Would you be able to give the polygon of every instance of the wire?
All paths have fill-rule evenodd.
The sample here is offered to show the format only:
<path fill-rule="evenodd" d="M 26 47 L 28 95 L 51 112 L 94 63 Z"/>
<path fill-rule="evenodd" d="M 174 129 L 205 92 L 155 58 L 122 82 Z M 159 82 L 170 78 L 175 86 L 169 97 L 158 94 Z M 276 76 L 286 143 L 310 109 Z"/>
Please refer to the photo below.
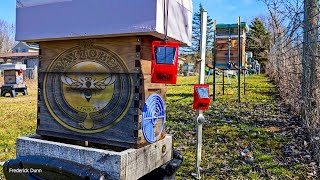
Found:
<path fill-rule="evenodd" d="M 168 27 L 168 15 L 169 11 L 168 13 L 169 5 L 169 0 L 168 1 L 167 7 L 166 4 L 166 0 L 162 0 L 164 1 L 164 34 L 165 32 L 164 41 L 166 44 L 167 40 L 167 33 L 168 29 L 167 31 Z"/>

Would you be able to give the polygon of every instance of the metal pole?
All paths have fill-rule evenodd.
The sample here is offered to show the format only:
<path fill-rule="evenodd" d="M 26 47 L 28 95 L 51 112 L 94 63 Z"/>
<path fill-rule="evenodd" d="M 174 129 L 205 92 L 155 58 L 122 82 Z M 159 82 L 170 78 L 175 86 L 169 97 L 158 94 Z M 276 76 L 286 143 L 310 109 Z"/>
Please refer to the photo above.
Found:
<path fill-rule="evenodd" d="M 240 79 L 241 75 L 241 67 L 242 69 L 241 61 L 242 57 L 241 59 L 241 31 L 240 16 L 238 18 L 238 102 L 242 101 L 241 100 L 240 93 L 241 88 L 240 90 L 241 86 L 240 88 L 241 82 L 240 84 L 241 77 Z"/>
<path fill-rule="evenodd" d="M 228 43 L 228 56 L 226 66 L 228 67 L 229 64 L 231 60 L 231 26 L 229 23 L 228 27 L 229 31 L 228 36 L 229 34 Z"/>
<path fill-rule="evenodd" d="M 223 70 L 222 73 L 222 95 L 224 95 L 225 83 L 224 76 L 225 70 Z"/>
<path fill-rule="evenodd" d="M 214 20 L 214 46 L 212 50 L 213 60 L 212 64 L 213 66 L 213 101 L 217 100 L 215 99 L 216 83 L 216 75 L 215 71 L 216 73 L 215 67 L 216 69 L 216 51 L 217 53 L 216 46 L 217 48 L 216 43 L 216 20 Z"/>
<path fill-rule="evenodd" d="M 243 70 L 244 82 L 244 95 L 246 95 L 246 70 Z"/>
<path fill-rule="evenodd" d="M 199 84 L 204 84 L 205 72 L 205 65 L 206 47 L 206 42 L 207 24 L 207 13 L 206 11 L 202 11 L 201 14 L 201 32 L 200 49 L 200 56 L 201 60 L 199 74 Z"/>
<path fill-rule="evenodd" d="M 206 48 L 206 44 L 207 24 L 207 13 L 206 11 L 202 11 L 201 14 L 201 39 L 200 43 L 201 47 L 200 48 L 201 56 L 201 60 L 199 74 L 199 84 L 204 84 L 205 72 L 205 64 Z M 197 128 L 196 155 L 196 177 L 197 179 L 201 179 L 200 172 L 201 157 L 202 143 L 202 125 L 205 119 L 203 115 L 203 111 L 199 109 L 198 114 L 199 114 L 197 120 L 196 125 L 197 123 Z"/>

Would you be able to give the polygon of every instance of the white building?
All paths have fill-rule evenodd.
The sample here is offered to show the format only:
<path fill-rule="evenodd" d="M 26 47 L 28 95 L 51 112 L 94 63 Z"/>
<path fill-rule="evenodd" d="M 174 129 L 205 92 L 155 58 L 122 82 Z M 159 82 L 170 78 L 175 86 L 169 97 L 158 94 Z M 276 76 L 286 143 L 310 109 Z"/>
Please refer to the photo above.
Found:
<path fill-rule="evenodd" d="M 12 49 L 12 52 L 16 53 L 21 52 L 39 52 L 39 45 L 37 44 L 29 43 L 21 42 L 17 42 Z"/>

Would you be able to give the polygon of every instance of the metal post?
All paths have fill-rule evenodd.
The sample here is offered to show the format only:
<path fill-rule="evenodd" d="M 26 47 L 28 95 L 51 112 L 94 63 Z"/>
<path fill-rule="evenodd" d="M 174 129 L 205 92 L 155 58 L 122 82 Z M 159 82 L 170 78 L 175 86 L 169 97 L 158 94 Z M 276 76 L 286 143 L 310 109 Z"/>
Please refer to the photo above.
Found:
<path fill-rule="evenodd" d="M 206 47 L 206 42 L 207 24 L 207 13 L 206 11 L 202 11 L 201 14 L 201 32 L 200 49 L 200 56 L 201 60 L 199 74 L 199 84 L 204 84 L 205 72 L 205 65 Z"/>
<path fill-rule="evenodd" d="M 214 46 L 212 49 L 213 61 L 212 63 L 213 67 L 212 71 L 213 75 L 212 73 L 213 77 L 213 101 L 217 100 L 215 98 L 216 85 L 216 81 L 215 78 L 216 80 L 215 65 L 216 60 L 215 56 L 216 50 Z"/>
<path fill-rule="evenodd" d="M 241 61 L 242 57 L 241 56 L 241 30 L 240 15 L 238 18 L 238 102 L 242 101 L 241 100 L 240 93 L 241 88 L 240 90 L 241 86 L 240 88 L 241 82 L 240 84 L 241 77 L 240 79 L 241 75 L 241 67 L 242 69 Z"/>
<path fill-rule="evenodd" d="M 217 100 L 215 99 L 216 83 L 216 75 L 215 71 L 216 73 L 215 67 L 216 69 L 216 52 L 217 54 L 216 46 L 217 48 L 216 43 L 216 20 L 214 20 L 214 46 L 212 50 L 213 60 L 212 64 L 213 66 L 213 101 Z"/>
<path fill-rule="evenodd" d="M 229 33 L 228 34 L 229 36 L 228 41 L 228 56 L 226 66 L 228 67 L 231 60 L 231 26 L 229 23 L 228 27 Z"/>
<path fill-rule="evenodd" d="M 243 70 L 244 82 L 244 96 L 246 93 L 246 70 Z"/>
<path fill-rule="evenodd" d="M 225 84 L 224 75 L 225 70 L 223 70 L 222 73 L 222 95 L 224 95 Z"/>
<path fill-rule="evenodd" d="M 200 48 L 201 56 L 201 60 L 199 74 L 199 84 L 204 84 L 205 72 L 205 62 L 206 48 L 206 44 L 207 24 L 207 13 L 206 11 L 202 11 L 201 14 L 201 39 L 200 43 L 201 47 Z M 197 120 L 196 125 L 197 123 L 197 132 L 196 151 L 196 177 L 197 179 L 201 179 L 200 172 L 201 157 L 202 143 L 202 125 L 205 119 L 203 115 L 203 111 L 199 109 L 198 114 L 199 114 Z"/>

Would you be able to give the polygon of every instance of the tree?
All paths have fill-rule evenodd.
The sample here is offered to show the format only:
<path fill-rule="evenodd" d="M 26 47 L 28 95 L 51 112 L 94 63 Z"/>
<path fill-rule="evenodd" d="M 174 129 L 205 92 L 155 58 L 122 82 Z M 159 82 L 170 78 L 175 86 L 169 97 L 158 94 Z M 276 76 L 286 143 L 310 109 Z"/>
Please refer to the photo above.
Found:
<path fill-rule="evenodd" d="M 14 40 L 14 27 L 12 24 L 11 26 L 5 21 L 0 19 L 0 52 L 11 52 L 12 50 L 13 45 L 15 41 Z"/>
<path fill-rule="evenodd" d="M 270 44 L 270 35 L 262 21 L 258 18 L 254 18 L 254 19 L 251 23 L 247 39 L 246 46 L 246 50 L 249 51 L 253 52 L 253 55 L 254 59 L 259 61 L 263 68 L 268 58 L 268 52 Z"/>
<path fill-rule="evenodd" d="M 200 49 L 201 29 L 201 11 L 205 10 L 204 9 L 201 3 L 199 6 L 199 11 L 195 13 L 193 17 L 192 34 L 192 43 L 191 47 L 186 49 L 185 51 L 189 53 L 187 54 L 195 54 L 193 55 L 197 58 L 200 58 Z M 207 26 L 206 45 L 207 49 L 206 51 L 207 57 L 210 53 L 211 55 L 211 49 L 213 46 L 213 33 L 214 35 L 213 26 L 213 20 L 208 15 L 207 22 Z"/>

